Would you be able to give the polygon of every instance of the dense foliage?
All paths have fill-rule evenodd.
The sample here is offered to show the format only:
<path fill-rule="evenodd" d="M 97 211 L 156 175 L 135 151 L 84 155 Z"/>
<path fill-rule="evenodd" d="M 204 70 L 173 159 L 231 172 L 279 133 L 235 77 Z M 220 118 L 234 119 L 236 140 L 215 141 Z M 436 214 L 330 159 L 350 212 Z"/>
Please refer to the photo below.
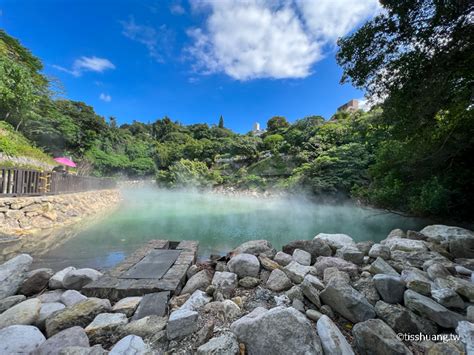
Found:
<path fill-rule="evenodd" d="M 474 86 L 474 26 L 472 21 L 474 14 L 474 3 L 467 1 L 383 0 L 384 11 L 353 34 L 339 41 L 340 49 L 337 57 L 344 70 L 343 81 L 350 81 L 357 86 L 366 90 L 369 96 L 382 102 L 383 113 L 379 122 L 385 136 L 376 152 L 375 161 L 370 168 L 371 183 L 363 193 L 368 200 L 379 205 L 403 209 L 418 213 L 473 217 L 472 201 L 474 197 L 474 116 L 473 94 Z"/>
<path fill-rule="evenodd" d="M 378 102 L 370 111 L 337 112 L 329 121 L 320 116 L 308 116 L 291 123 L 279 115 L 268 119 L 266 132 L 237 134 L 225 128 L 223 116 L 216 117 L 217 125 L 195 124 L 186 126 L 165 117 L 148 124 L 136 121 L 118 126 L 115 118 L 104 119 L 85 103 L 55 98 L 50 81 L 41 72 L 41 62 L 6 33 L 0 31 L 0 118 L 8 123 L 11 131 L 17 129 L 37 146 L 52 155 L 71 155 L 79 164 L 79 173 L 113 176 L 121 175 L 136 178 L 155 178 L 160 185 L 170 187 L 193 186 L 201 188 L 224 184 L 249 189 L 283 189 L 291 191 L 305 191 L 334 198 L 357 198 L 382 207 L 423 215 L 455 216 L 471 219 L 473 210 L 469 202 L 474 197 L 473 152 L 474 129 L 472 94 L 474 53 L 472 25 L 467 18 L 472 11 L 468 2 L 394 1 L 383 0 L 385 10 L 358 31 L 341 40 L 337 58 L 344 70 L 343 80 L 362 88 Z M 0 150 L 8 154 L 16 148 L 2 142 Z"/>

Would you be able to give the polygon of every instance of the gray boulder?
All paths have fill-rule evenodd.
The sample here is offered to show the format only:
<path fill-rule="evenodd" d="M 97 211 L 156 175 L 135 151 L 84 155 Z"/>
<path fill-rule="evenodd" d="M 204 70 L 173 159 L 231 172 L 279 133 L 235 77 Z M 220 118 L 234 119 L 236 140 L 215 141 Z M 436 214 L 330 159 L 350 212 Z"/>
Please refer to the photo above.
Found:
<path fill-rule="evenodd" d="M 61 296 L 64 292 L 64 291 L 60 289 L 55 289 L 57 290 L 54 290 L 42 293 L 42 294 L 37 296 L 38 300 L 39 298 L 42 303 L 44 303 L 61 302 Z"/>
<path fill-rule="evenodd" d="M 60 350 L 59 355 L 105 355 L 109 354 L 109 352 L 103 349 L 101 345 L 95 345 L 91 347 L 70 346 L 66 347 L 65 347 Z"/>
<path fill-rule="evenodd" d="M 458 322 L 464 320 L 463 316 L 457 313 L 451 311 L 433 300 L 432 299 L 415 292 L 411 290 L 407 290 L 404 295 L 404 303 L 407 308 L 424 317 L 431 320 L 444 328 L 454 328 L 457 326 Z"/>
<path fill-rule="evenodd" d="M 149 353 L 149 349 L 147 345 L 146 345 L 141 337 L 134 335 L 128 335 L 122 339 L 113 347 L 109 353 L 109 355 L 125 355 L 123 354 L 144 355 Z"/>
<path fill-rule="evenodd" d="M 85 268 L 79 269 L 69 271 L 64 277 L 62 282 L 65 289 L 70 289 L 79 290 L 83 287 L 89 283 L 97 280 L 103 274 L 98 271 L 90 268 Z"/>
<path fill-rule="evenodd" d="M 208 303 L 212 301 L 212 297 L 208 296 L 205 292 L 200 290 L 196 290 L 180 308 L 180 309 L 184 310 L 185 309 L 195 311 L 204 306 Z"/>
<path fill-rule="evenodd" d="M 260 269 L 260 263 L 258 259 L 255 255 L 251 254 L 244 253 L 240 253 L 230 259 L 227 265 L 230 272 L 236 273 L 240 279 L 247 276 L 254 277 L 258 277 Z"/>
<path fill-rule="evenodd" d="M 465 321 L 461 321 L 456 328 L 456 332 L 459 336 L 462 343 L 464 343 L 466 349 L 466 353 L 469 355 L 474 354 L 474 323 L 469 322 Z"/>
<path fill-rule="evenodd" d="M 272 247 L 271 243 L 266 240 L 251 240 L 242 244 L 238 247 L 231 251 L 230 255 L 235 255 L 243 253 L 252 254 L 257 256 L 263 254 L 269 258 L 273 258 L 276 254 L 276 250 Z"/>
<path fill-rule="evenodd" d="M 239 280 L 239 286 L 245 288 L 253 288 L 259 285 L 261 281 L 261 279 L 260 278 L 250 277 L 245 277 Z"/>
<path fill-rule="evenodd" d="M 471 281 L 470 281 L 452 276 L 448 276 L 445 280 L 446 280 L 450 287 L 459 294 L 468 300 L 469 302 L 474 303 L 474 282 L 473 278 L 474 276 L 471 277 Z"/>
<path fill-rule="evenodd" d="M 34 352 L 46 339 L 39 329 L 33 326 L 25 325 L 13 325 L 0 330 L 0 354 L 29 354 Z"/>
<path fill-rule="evenodd" d="M 407 288 L 427 296 L 431 295 L 431 291 L 432 281 L 428 277 L 427 273 L 415 268 L 410 269 L 406 269 L 402 271 L 401 276 L 402 280 L 405 281 Z"/>
<path fill-rule="evenodd" d="M 374 308 L 363 295 L 341 279 L 336 278 L 332 278 L 325 289 L 320 294 L 320 298 L 324 304 L 329 305 L 334 310 L 353 323 L 361 322 L 376 316 Z"/>
<path fill-rule="evenodd" d="M 19 289 L 19 293 L 29 296 L 33 295 L 38 293 L 47 287 L 49 280 L 54 274 L 53 270 L 48 268 L 43 268 L 39 269 L 33 270 L 27 273 L 25 278 Z"/>
<path fill-rule="evenodd" d="M 300 249 L 305 251 L 311 254 L 311 263 L 315 262 L 317 257 L 322 256 L 332 256 L 332 251 L 329 245 L 326 241 L 319 239 L 314 240 L 298 240 L 292 241 L 282 247 L 283 252 L 289 255 L 292 255 L 295 249 Z"/>
<path fill-rule="evenodd" d="M 57 272 L 50 278 L 49 283 L 49 288 L 52 289 L 60 289 L 65 288 L 63 284 L 63 280 L 65 276 L 65 275 L 74 270 L 76 270 L 76 268 L 71 266 L 63 269 Z"/>
<path fill-rule="evenodd" d="M 336 268 L 340 271 L 346 272 L 353 278 L 357 276 L 358 272 L 358 267 L 354 263 L 335 257 L 317 257 L 317 261 L 314 265 L 316 272 L 317 276 L 323 277 L 325 269 L 332 267 Z"/>
<path fill-rule="evenodd" d="M 65 308 L 65 305 L 59 302 L 54 302 L 50 303 L 42 303 L 40 309 L 39 315 L 37 320 L 35 324 L 41 329 L 43 330 L 44 328 L 46 319 L 54 313 Z"/>
<path fill-rule="evenodd" d="M 317 322 L 317 331 L 320 338 L 322 347 L 324 351 L 324 354 L 331 355 L 353 355 L 354 352 L 349 344 L 341 332 L 334 323 L 328 316 L 322 315 Z"/>
<path fill-rule="evenodd" d="M 451 274 L 445 266 L 440 263 L 432 263 L 426 270 L 426 271 L 429 277 L 433 280 L 437 278 L 445 278 L 449 276 L 451 276 Z"/>
<path fill-rule="evenodd" d="M 449 308 L 453 308 L 464 309 L 464 302 L 460 296 L 453 290 L 449 288 L 441 288 L 437 289 L 433 289 L 431 292 L 431 296 L 435 301 L 444 306 Z"/>
<path fill-rule="evenodd" d="M 240 351 L 236 336 L 233 333 L 227 332 L 219 336 L 211 339 L 206 343 L 200 346 L 197 350 L 197 355 L 234 355 L 239 354 Z"/>
<path fill-rule="evenodd" d="M 355 339 L 355 343 L 361 355 L 376 355 L 380 354 L 389 355 L 400 355 L 413 354 L 397 336 L 397 334 L 385 323 L 379 319 L 371 319 L 364 322 L 359 323 L 355 325 L 352 331 Z"/>
<path fill-rule="evenodd" d="M 301 284 L 300 283 L 300 287 L 304 296 L 314 305 L 318 308 L 320 308 L 321 304 L 319 296 L 319 291 L 305 278 Z"/>
<path fill-rule="evenodd" d="M 292 283 L 291 281 L 284 272 L 278 269 L 274 269 L 271 273 L 266 283 L 266 287 L 273 291 L 279 292 L 282 291 L 286 290 L 292 287 Z"/>
<path fill-rule="evenodd" d="M 172 312 L 169 318 L 166 330 L 168 339 L 178 339 L 186 336 L 195 332 L 198 328 L 198 312 L 187 309 L 179 309 L 173 312 Z"/>
<path fill-rule="evenodd" d="M 130 297 L 124 298 L 120 300 L 112 307 L 112 311 L 116 313 L 122 313 L 126 315 L 127 317 L 131 317 L 134 313 L 140 303 L 142 299 L 142 297 L 141 297 L 135 296 L 137 297 Z"/>
<path fill-rule="evenodd" d="M 274 258 L 274 261 L 278 263 L 279 265 L 284 266 L 288 265 L 293 259 L 292 260 L 292 256 L 284 252 L 280 251 L 278 252 L 277 252 Z"/>
<path fill-rule="evenodd" d="M 297 283 L 301 283 L 304 279 L 304 278 L 312 269 L 312 267 L 302 265 L 295 261 L 292 261 L 292 262 L 283 268 L 282 269 L 282 270 L 288 277 L 292 282 Z"/>
<path fill-rule="evenodd" d="M 350 283 L 350 278 L 349 274 L 343 271 L 339 271 L 336 267 L 329 267 L 325 269 L 324 268 L 324 273 L 323 280 L 326 285 L 332 278 L 337 278 L 342 280 L 348 283 Z"/>
<path fill-rule="evenodd" d="M 0 299 L 2 299 L 13 295 L 17 293 L 18 289 L 24 280 L 33 260 L 32 257 L 27 254 L 22 254 L 15 257 L 0 265 Z"/>
<path fill-rule="evenodd" d="M 369 268 L 369 272 L 373 274 L 383 274 L 399 276 L 401 275 L 391 266 L 383 259 L 381 257 L 377 257 L 377 259 L 371 264 Z"/>
<path fill-rule="evenodd" d="M 358 291 L 367 299 L 370 304 L 375 305 L 376 302 L 380 300 L 380 297 L 375 286 L 374 282 L 371 277 L 361 277 L 361 278 L 352 283 L 353 289 L 354 288 Z"/>
<path fill-rule="evenodd" d="M 334 250 L 341 248 L 345 246 L 351 246 L 355 247 L 355 243 L 353 239 L 349 236 L 345 234 L 334 234 L 320 233 L 314 237 L 314 240 L 319 240 L 324 241 Z"/>
<path fill-rule="evenodd" d="M 13 295 L 15 296 L 10 296 L 0 300 L 0 313 L 2 313 L 8 309 L 16 305 L 17 304 L 26 300 L 26 297 L 23 295 Z"/>
<path fill-rule="evenodd" d="M 82 301 L 64 309 L 54 313 L 50 317 L 46 319 L 45 328 L 48 335 L 50 337 L 62 330 L 75 326 L 86 327 L 98 314 L 108 312 L 111 308 L 109 300 L 90 297 L 86 300 Z"/>
<path fill-rule="evenodd" d="M 212 284 L 216 290 L 220 292 L 225 296 L 230 297 L 234 291 L 238 284 L 237 274 L 231 272 L 227 272 L 215 272 L 214 276 L 212 280 Z"/>
<path fill-rule="evenodd" d="M 373 278 L 374 283 L 377 290 L 380 295 L 385 302 L 394 304 L 396 303 L 400 303 L 403 301 L 403 297 L 405 290 L 405 283 L 400 276 L 391 275 L 383 274 L 376 274 Z"/>
<path fill-rule="evenodd" d="M 308 282 L 319 291 L 325 288 L 325 286 L 321 280 L 316 276 L 310 274 L 306 274 L 308 275 L 305 275 L 303 282 L 307 281 Z"/>
<path fill-rule="evenodd" d="M 302 265 L 309 266 L 311 263 L 311 254 L 308 252 L 304 250 L 300 249 L 295 249 L 293 252 L 293 257 L 292 255 L 293 260 L 297 262 Z"/>
<path fill-rule="evenodd" d="M 33 298 L 22 302 L 10 308 L 1 314 L 0 315 L 0 328 L 4 328 L 13 325 L 29 325 L 34 324 L 37 320 L 39 315 L 41 303 L 37 298 Z"/>
<path fill-rule="evenodd" d="M 89 340 L 83 328 L 76 326 L 64 330 L 51 337 L 41 344 L 34 355 L 59 355 L 62 349 L 72 346 L 85 347 L 89 347 Z"/>
<path fill-rule="evenodd" d="M 422 229 L 420 233 L 426 235 L 429 239 L 434 240 L 449 247 L 449 251 L 452 256 L 456 258 L 474 258 L 474 234 L 472 231 L 462 228 L 443 225 L 431 225 Z"/>
<path fill-rule="evenodd" d="M 370 250 L 368 254 L 371 258 L 376 258 L 380 257 L 385 260 L 391 259 L 390 258 L 390 248 L 387 246 L 380 244 L 374 244 Z"/>
<path fill-rule="evenodd" d="M 335 256 L 338 257 L 355 264 L 360 265 L 363 263 L 364 257 L 364 253 L 360 251 L 357 247 L 353 246 L 345 246 L 343 247 L 338 249 L 336 252 Z"/>
<path fill-rule="evenodd" d="M 408 309 L 398 304 L 390 304 L 382 301 L 378 301 L 375 306 L 375 309 L 377 316 L 390 326 L 396 333 L 417 334 L 421 333 L 424 334 L 437 334 L 437 326 L 432 322 L 417 315 Z"/>
<path fill-rule="evenodd" d="M 414 252 L 423 252 L 428 251 L 428 249 L 425 242 L 420 240 L 415 240 L 403 238 L 390 238 L 380 242 L 385 246 L 389 247 L 391 252 L 395 251 Z"/>
<path fill-rule="evenodd" d="M 190 293 L 191 295 L 194 291 L 199 290 L 203 290 L 203 291 L 210 285 L 212 280 L 212 276 L 210 272 L 209 271 L 204 269 L 200 271 L 195 274 L 189 279 L 184 287 L 181 292 L 181 294 Z"/>
<path fill-rule="evenodd" d="M 248 355 L 267 354 L 272 354 L 276 355 L 281 354 L 302 354 L 309 355 L 322 353 L 320 342 L 309 320 L 302 314 L 293 308 L 277 307 L 267 310 L 259 306 L 250 313 L 231 324 L 231 331 L 236 335 L 240 342 L 245 344 Z"/>
<path fill-rule="evenodd" d="M 85 329 L 85 331 L 89 339 L 92 344 L 107 344 L 110 340 L 112 335 L 115 334 L 120 327 L 128 323 L 128 320 L 125 314 L 119 313 L 102 313 L 97 315 L 94 319 Z"/>
<path fill-rule="evenodd" d="M 69 307 L 77 303 L 87 299 L 87 297 L 83 295 L 79 292 L 75 290 L 68 290 L 63 293 L 62 293 L 60 297 L 60 301 Z"/>

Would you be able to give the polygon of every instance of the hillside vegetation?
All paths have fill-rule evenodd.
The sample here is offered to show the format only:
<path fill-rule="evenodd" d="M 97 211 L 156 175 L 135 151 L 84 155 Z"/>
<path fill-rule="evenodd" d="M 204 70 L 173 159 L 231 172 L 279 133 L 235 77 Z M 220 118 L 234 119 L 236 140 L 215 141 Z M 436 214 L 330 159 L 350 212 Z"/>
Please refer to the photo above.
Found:
<path fill-rule="evenodd" d="M 48 79 L 41 73 L 42 63 L 15 39 L 0 30 L 0 117 L 46 152 L 53 155 L 71 155 L 79 164 L 79 173 L 103 176 L 156 177 L 158 183 L 172 187 L 191 184 L 200 187 L 224 184 L 243 188 L 301 190 L 317 195 L 353 197 L 374 205 L 420 215 L 445 216 L 472 219 L 474 192 L 474 105 L 472 97 L 473 87 L 474 39 L 469 17 L 471 10 L 469 2 L 451 2 L 406 1 L 384 3 L 385 10 L 348 37 L 340 39 L 337 59 L 343 70 L 342 80 L 362 89 L 378 103 L 368 112 L 338 112 L 329 121 L 320 116 L 308 116 L 291 123 L 279 116 L 268 119 L 266 132 L 260 136 L 236 134 L 225 127 L 225 118 L 221 117 L 217 125 L 197 124 L 185 126 L 165 116 L 148 125 L 137 121 L 119 126 L 114 117 L 105 118 L 96 114 L 93 108 L 84 103 L 63 99 L 55 99 Z M 1 150 L 16 150 L 4 142 Z"/>
<path fill-rule="evenodd" d="M 45 153 L 40 149 L 36 147 L 20 133 L 15 131 L 11 125 L 4 121 L 0 121 L 0 153 L 4 156 L 0 161 L 0 166 L 6 166 L 14 164 L 9 162 L 9 158 L 22 157 L 27 158 L 30 162 L 29 167 L 35 167 L 35 162 L 54 165 L 55 163 L 51 156 Z"/>

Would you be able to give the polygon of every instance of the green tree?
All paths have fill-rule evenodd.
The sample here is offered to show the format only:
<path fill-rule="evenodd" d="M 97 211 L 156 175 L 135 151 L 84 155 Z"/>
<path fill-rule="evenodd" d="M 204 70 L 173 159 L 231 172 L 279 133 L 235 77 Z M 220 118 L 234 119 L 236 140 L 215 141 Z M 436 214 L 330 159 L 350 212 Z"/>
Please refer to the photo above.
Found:
<path fill-rule="evenodd" d="M 279 116 L 274 116 L 267 121 L 267 130 L 269 134 L 278 133 L 282 130 L 289 127 L 289 124 L 285 117 Z"/>
<path fill-rule="evenodd" d="M 472 93 L 474 78 L 472 67 L 474 60 L 474 33 L 471 20 L 474 7 L 470 1 L 441 1 L 419 0 L 396 1 L 383 1 L 384 10 L 354 33 L 339 41 L 340 50 L 336 56 L 344 71 L 342 81 L 350 81 L 357 87 L 366 89 L 370 97 L 384 101 L 381 105 L 383 112 L 380 126 L 390 138 L 391 146 L 382 143 L 376 155 L 376 163 L 371 169 L 373 183 L 365 195 L 374 202 L 423 214 L 444 214 L 472 216 L 474 209 L 471 202 L 474 197 L 474 172 L 471 167 L 474 163 L 474 111 L 472 107 Z M 427 199 L 428 190 L 437 195 L 436 199 Z M 439 205 L 445 206 L 442 213 Z"/>
<path fill-rule="evenodd" d="M 219 119 L 218 127 L 222 129 L 224 128 L 224 120 L 222 114 Z"/>

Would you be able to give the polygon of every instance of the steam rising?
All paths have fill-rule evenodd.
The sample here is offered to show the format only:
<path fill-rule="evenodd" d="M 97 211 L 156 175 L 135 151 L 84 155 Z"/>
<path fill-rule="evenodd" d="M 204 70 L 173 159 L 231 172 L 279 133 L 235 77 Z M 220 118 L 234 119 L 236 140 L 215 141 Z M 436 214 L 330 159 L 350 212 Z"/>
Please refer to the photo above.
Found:
<path fill-rule="evenodd" d="M 45 258 L 66 259 L 66 265 L 76 264 L 102 268 L 112 266 L 150 239 L 187 240 L 196 240 L 200 242 L 199 252 L 201 257 L 207 257 L 211 254 L 224 254 L 245 241 L 255 239 L 267 239 L 277 248 L 292 240 L 299 239 L 310 239 L 320 232 L 349 234 L 356 241 L 373 240 L 378 241 L 386 237 L 393 228 L 418 229 L 423 225 L 420 220 L 411 219 L 371 209 L 361 208 L 349 203 L 344 204 L 315 203 L 302 196 L 263 198 L 256 198 L 248 196 L 227 196 L 214 193 L 189 190 L 174 191 L 151 188 L 123 190 L 124 201 L 120 209 L 102 221 L 81 232 L 76 236 L 48 254 Z"/>

